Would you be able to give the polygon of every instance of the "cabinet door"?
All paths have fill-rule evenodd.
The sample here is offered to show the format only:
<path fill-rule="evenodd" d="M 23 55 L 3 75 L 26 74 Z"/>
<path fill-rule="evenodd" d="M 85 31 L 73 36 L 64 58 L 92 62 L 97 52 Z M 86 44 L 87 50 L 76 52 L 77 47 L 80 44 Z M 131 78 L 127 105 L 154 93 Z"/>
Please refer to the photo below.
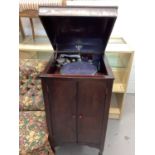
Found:
<path fill-rule="evenodd" d="M 53 79 L 55 80 L 50 80 L 48 84 L 49 92 L 50 105 L 52 126 L 53 138 L 55 143 L 58 144 L 64 143 L 67 142 L 76 142 L 76 98 L 76 82 L 72 80 L 71 81 L 67 80 L 61 80 Z"/>
<path fill-rule="evenodd" d="M 78 85 L 78 142 L 81 143 L 89 143 L 98 144 L 100 143 L 102 130 L 103 124 L 104 109 L 105 97 L 106 84 L 103 79 L 102 81 L 96 80 L 81 80 Z"/>

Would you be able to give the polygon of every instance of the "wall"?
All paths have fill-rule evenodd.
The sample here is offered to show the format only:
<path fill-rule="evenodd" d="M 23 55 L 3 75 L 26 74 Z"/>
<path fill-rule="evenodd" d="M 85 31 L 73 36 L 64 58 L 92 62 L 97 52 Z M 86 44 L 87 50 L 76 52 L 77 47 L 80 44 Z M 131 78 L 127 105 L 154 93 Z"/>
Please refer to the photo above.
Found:
<path fill-rule="evenodd" d="M 135 4 L 134 0 L 120 0 L 119 3 L 118 17 L 113 31 L 112 34 L 112 36 L 123 36 L 130 46 L 131 46 L 134 50 L 136 46 L 135 33 L 135 21 L 139 20 L 138 19 L 136 15 L 138 11 L 137 6 L 133 4 Z M 133 65 L 131 70 L 130 79 L 129 77 L 128 91 L 126 92 L 131 93 L 135 93 L 135 60 L 134 58 Z"/>

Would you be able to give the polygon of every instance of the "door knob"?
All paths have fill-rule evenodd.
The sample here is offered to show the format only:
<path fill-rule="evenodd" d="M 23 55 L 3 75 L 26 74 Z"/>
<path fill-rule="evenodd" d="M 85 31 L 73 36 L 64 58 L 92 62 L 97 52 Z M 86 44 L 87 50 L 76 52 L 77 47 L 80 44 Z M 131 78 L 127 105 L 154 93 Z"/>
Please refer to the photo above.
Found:
<path fill-rule="evenodd" d="M 71 115 L 73 116 L 71 117 L 75 119 L 77 117 L 75 115 Z"/>
<path fill-rule="evenodd" d="M 82 119 L 84 117 L 81 115 L 79 115 L 79 119 Z"/>

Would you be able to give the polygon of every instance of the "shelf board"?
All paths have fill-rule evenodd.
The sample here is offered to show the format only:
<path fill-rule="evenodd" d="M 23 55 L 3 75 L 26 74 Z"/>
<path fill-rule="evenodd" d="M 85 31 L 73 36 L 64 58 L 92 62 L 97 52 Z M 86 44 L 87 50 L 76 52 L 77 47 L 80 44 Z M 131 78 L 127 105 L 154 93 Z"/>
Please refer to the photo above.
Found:
<path fill-rule="evenodd" d="M 125 53 L 123 52 L 128 53 L 133 52 L 133 50 L 126 42 L 123 38 L 118 36 L 119 37 L 111 37 L 106 48 L 106 51 L 109 52 L 122 52 Z"/>
<path fill-rule="evenodd" d="M 108 43 L 109 44 L 126 44 L 126 42 L 123 38 L 118 36 L 119 37 L 111 37 Z"/>
<path fill-rule="evenodd" d="M 112 95 L 110 107 L 109 114 L 109 118 L 114 119 L 119 119 L 120 117 L 120 113 L 121 115 L 120 109 L 118 105 L 118 102 L 114 93 Z"/>
<path fill-rule="evenodd" d="M 115 93 L 125 93 L 125 91 L 124 84 L 120 83 L 115 83 L 115 80 L 114 83 L 112 91 Z"/>

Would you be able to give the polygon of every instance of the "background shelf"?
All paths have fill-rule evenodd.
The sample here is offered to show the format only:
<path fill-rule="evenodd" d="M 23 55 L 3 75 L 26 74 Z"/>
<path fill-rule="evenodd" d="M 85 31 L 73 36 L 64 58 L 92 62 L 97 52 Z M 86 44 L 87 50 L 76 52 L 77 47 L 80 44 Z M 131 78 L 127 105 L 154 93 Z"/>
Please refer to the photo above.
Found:
<path fill-rule="evenodd" d="M 126 41 L 125 43 L 124 39 L 119 39 L 118 39 L 117 43 L 114 43 L 114 41 L 109 41 L 108 51 L 106 51 L 106 53 L 108 60 L 113 72 L 115 78 L 113 88 L 113 93 L 111 101 L 111 105 L 109 113 L 109 118 L 116 119 L 120 119 L 121 117 L 124 105 L 124 99 L 127 89 L 129 77 L 131 70 L 133 59 L 134 52 L 129 48 L 125 48 L 127 47 Z M 110 46 L 109 44 L 115 44 L 114 46 Z M 120 46 L 120 52 L 119 50 L 118 46 L 119 48 Z M 125 51 L 121 50 L 124 49 L 125 49 Z M 121 42 L 120 40 L 121 40 L 123 41 Z M 123 48 L 121 47 L 122 45 L 123 47 Z M 118 48 L 115 48 L 116 47 Z"/>

